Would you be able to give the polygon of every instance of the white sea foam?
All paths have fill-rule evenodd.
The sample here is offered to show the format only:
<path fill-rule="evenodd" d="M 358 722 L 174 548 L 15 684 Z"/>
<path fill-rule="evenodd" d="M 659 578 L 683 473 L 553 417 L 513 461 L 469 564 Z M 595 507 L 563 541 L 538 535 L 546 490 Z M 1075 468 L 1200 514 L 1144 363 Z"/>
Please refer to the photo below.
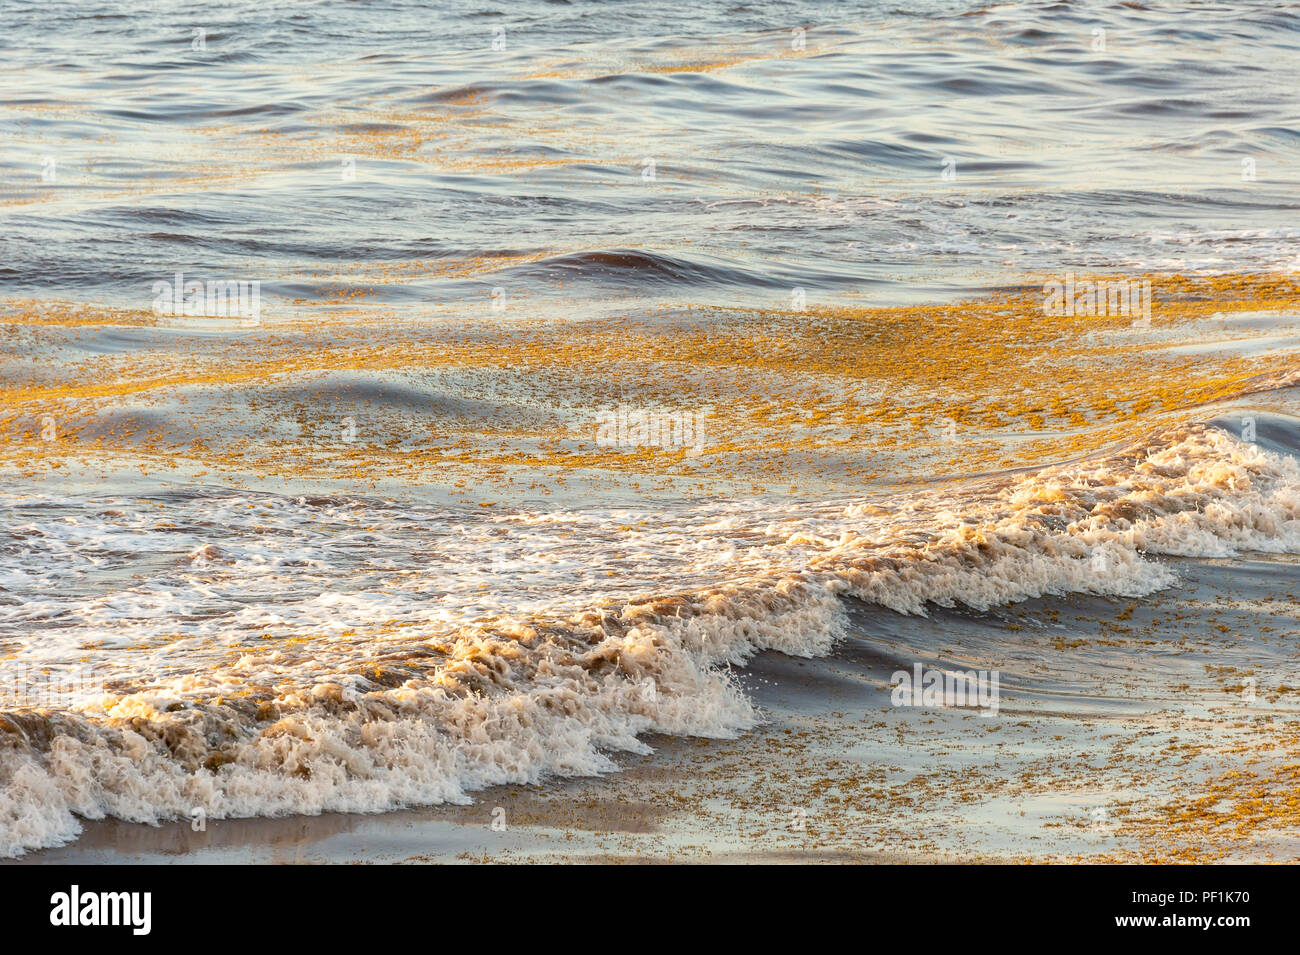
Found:
<path fill-rule="evenodd" d="M 845 625 L 845 594 L 909 614 L 959 604 L 979 609 L 1041 595 L 1077 592 L 1138 596 L 1171 584 L 1175 576 L 1157 555 L 1226 556 L 1245 549 L 1300 552 L 1300 469 L 1294 461 L 1213 429 L 1175 430 L 1113 457 L 967 486 L 959 495 L 924 490 L 904 500 L 834 501 L 791 509 L 754 501 L 672 511 L 463 514 L 374 502 L 195 496 L 148 502 L 2 499 L 10 517 L 0 556 L 0 580 L 15 599 L 0 605 L 0 633 L 17 651 L 0 665 L 0 690 L 16 678 L 14 660 L 53 667 L 87 659 L 109 680 L 105 696 L 46 710 L 14 710 L 0 719 L 0 855 L 58 844 L 76 836 L 80 817 L 158 822 L 202 809 L 209 818 L 384 809 L 468 800 L 471 791 L 495 784 L 612 770 L 614 752 L 643 752 L 645 732 L 726 737 L 752 726 L 759 716 L 728 673 L 761 649 L 808 657 L 828 653 Z"/>

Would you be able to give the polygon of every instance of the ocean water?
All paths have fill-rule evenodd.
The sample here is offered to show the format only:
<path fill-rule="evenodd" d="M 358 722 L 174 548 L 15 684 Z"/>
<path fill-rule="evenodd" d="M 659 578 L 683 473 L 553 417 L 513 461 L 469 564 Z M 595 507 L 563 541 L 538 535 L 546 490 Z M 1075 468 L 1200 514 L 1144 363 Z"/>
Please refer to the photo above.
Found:
<path fill-rule="evenodd" d="M 770 3 L 273 4 L 86 3 L 70 7 L 2 0 L 0 100 L 0 433 L 0 856 L 75 840 L 84 819 L 160 820 L 387 810 L 470 800 L 489 785 L 610 772 L 651 735 L 734 737 L 765 718 L 735 673 L 759 652 L 822 658 L 853 628 L 852 600 L 913 616 L 1085 593 L 1141 600 L 1179 583 L 1168 558 L 1300 553 L 1300 433 L 1296 417 L 1300 175 L 1300 5 L 1253 3 L 810 4 Z M 1150 284 L 1152 313 L 1045 315 L 1042 284 L 1077 280 Z M 212 283 L 246 283 L 244 312 L 213 310 Z M 204 307 L 187 309 L 189 281 L 204 283 Z"/>

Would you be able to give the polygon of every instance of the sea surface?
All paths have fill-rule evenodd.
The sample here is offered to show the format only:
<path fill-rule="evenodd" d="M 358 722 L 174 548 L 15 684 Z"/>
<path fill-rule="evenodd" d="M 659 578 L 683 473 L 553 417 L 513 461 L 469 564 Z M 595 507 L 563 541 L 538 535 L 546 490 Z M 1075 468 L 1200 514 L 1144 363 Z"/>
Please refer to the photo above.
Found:
<path fill-rule="evenodd" d="M 1008 625 L 992 639 L 974 617 L 1025 602 L 1085 595 L 1138 603 L 1181 585 L 1177 560 L 1274 561 L 1286 580 L 1300 551 L 1300 284 L 1300 5 L 1285 3 L 1089 3 L 519 2 L 44 3 L 0 0 L 0 857 L 73 842 L 86 820 L 164 821 L 392 810 L 472 801 L 489 786 L 611 773 L 655 736 L 738 738 L 771 717 L 739 672 L 759 653 L 818 660 L 880 624 L 860 607 L 945 620 L 958 644 L 967 618 L 977 650 L 944 658 L 937 644 L 895 649 L 895 663 L 1014 673 L 1010 690 L 1104 708 L 1108 698 L 1079 667 L 1035 684 L 1051 653 Z M 1053 281 L 1148 283 L 1152 309 L 1047 315 L 1042 286 Z M 1271 651 L 1251 674 L 1282 720 L 1294 720 L 1295 653 Z M 210 283 L 245 283 L 244 311 L 214 310 Z M 1290 652 L 1300 639 L 1294 601 L 1268 615 Z M 1104 666 L 1139 673 L 1149 646 L 1116 646 Z M 203 283 L 203 306 L 184 308 L 187 282 Z"/>

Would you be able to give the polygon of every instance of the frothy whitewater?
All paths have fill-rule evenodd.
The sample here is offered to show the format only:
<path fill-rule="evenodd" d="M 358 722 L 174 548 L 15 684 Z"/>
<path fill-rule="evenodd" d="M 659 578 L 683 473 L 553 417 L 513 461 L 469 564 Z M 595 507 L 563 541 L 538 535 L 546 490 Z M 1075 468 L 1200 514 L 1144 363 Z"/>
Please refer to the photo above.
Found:
<path fill-rule="evenodd" d="M 928 605 L 982 609 L 1035 596 L 1074 593 L 1141 596 L 1176 581 L 1160 556 L 1227 556 L 1243 551 L 1300 552 L 1300 467 L 1295 460 L 1200 425 L 1167 430 L 1120 452 L 1041 471 L 886 499 L 818 502 L 794 508 L 755 501 L 655 512 L 518 512 L 474 517 L 390 502 L 188 494 L 168 500 L 76 500 L 5 496 L 6 538 L 0 552 L 3 633 L 17 636 L 22 653 L 0 663 L 5 693 L 16 695 L 19 664 L 95 672 L 104 682 L 63 705 L 0 713 L 0 852 L 8 856 L 73 839 L 84 817 L 154 822 L 202 811 L 210 818 L 387 809 L 467 800 L 485 786 L 615 770 L 617 752 L 645 752 L 644 733 L 725 737 L 761 719 L 729 672 L 763 649 L 812 658 L 827 653 L 847 623 L 844 598 L 853 597 L 908 614 L 924 614 Z"/>

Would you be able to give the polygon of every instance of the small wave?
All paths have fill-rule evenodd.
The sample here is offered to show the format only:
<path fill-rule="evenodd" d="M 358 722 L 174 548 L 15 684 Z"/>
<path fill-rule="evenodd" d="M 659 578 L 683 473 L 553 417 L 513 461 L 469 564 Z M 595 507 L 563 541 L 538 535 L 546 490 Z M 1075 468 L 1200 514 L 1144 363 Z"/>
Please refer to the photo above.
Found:
<path fill-rule="evenodd" d="M 601 282 L 631 283 L 648 286 L 668 284 L 688 286 L 754 286 L 771 288 L 784 287 L 784 283 L 769 274 L 763 274 L 714 258 L 699 257 L 690 259 L 665 253 L 630 249 L 612 249 L 573 253 L 542 259 L 517 271 Z"/>

